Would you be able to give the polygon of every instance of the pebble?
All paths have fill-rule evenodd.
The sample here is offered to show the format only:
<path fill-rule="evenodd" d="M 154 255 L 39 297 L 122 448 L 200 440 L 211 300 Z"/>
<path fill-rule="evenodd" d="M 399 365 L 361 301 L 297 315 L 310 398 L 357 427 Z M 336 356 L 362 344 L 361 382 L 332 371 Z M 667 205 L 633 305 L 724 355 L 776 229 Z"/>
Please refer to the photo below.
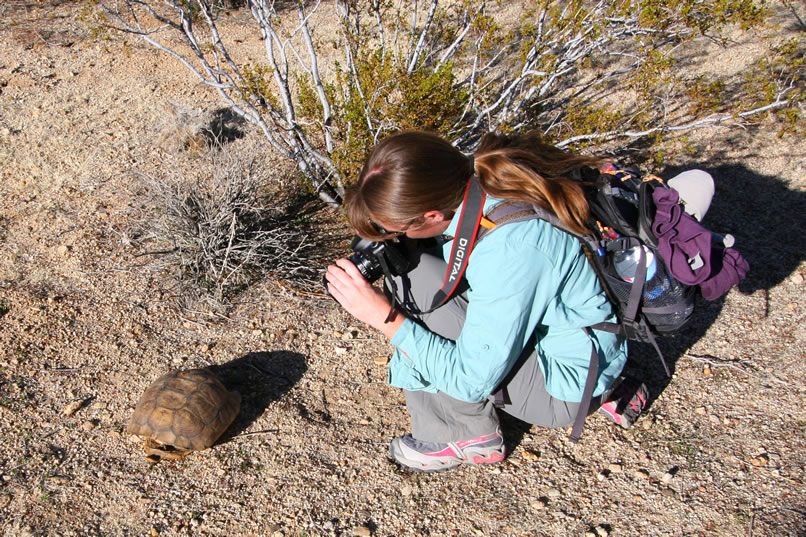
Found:
<path fill-rule="evenodd" d="M 669 488 L 664 488 L 660 491 L 663 496 L 670 497 L 675 497 L 676 495 L 675 491 L 673 489 Z"/>
<path fill-rule="evenodd" d="M 524 450 L 521 454 L 521 458 L 528 461 L 534 461 L 539 459 L 539 454 L 529 450 Z"/>
<path fill-rule="evenodd" d="M 608 529 L 602 526 L 597 526 L 595 529 L 595 533 L 600 537 L 608 537 L 609 533 Z"/>
<path fill-rule="evenodd" d="M 668 472 L 663 475 L 661 481 L 663 485 L 668 485 L 674 477 L 674 475 Z"/>
<path fill-rule="evenodd" d="M 531 502 L 531 506 L 536 509 L 543 509 L 547 506 L 549 502 L 547 498 L 540 498 Z"/>
<path fill-rule="evenodd" d="M 761 454 L 756 456 L 751 459 L 751 464 L 756 467 L 766 466 L 769 462 L 769 456 L 766 454 Z"/>
<path fill-rule="evenodd" d="M 353 529 L 352 535 L 358 537 L 370 537 L 371 533 L 370 529 L 364 526 L 360 526 Z"/>
<path fill-rule="evenodd" d="M 73 401 L 66 405 L 62 411 L 65 416 L 72 416 L 76 414 L 78 410 L 82 408 L 83 401 L 77 400 L 79 401 Z"/>
<path fill-rule="evenodd" d="M 633 478 L 637 479 L 641 479 L 644 480 L 649 479 L 649 472 L 644 469 L 640 469 L 633 472 Z"/>
<path fill-rule="evenodd" d="M 798 272 L 797 272 L 792 276 L 791 281 L 795 284 L 802 284 L 804 281 L 804 276 Z"/>
<path fill-rule="evenodd" d="M 559 489 L 555 488 L 549 488 L 547 492 L 547 496 L 550 498 L 555 498 L 561 496 L 561 492 Z"/>
<path fill-rule="evenodd" d="M 608 466 L 608 471 L 612 473 L 619 473 L 623 471 L 623 467 L 622 464 L 614 463 L 609 465 Z"/>
<path fill-rule="evenodd" d="M 56 249 L 56 253 L 61 256 L 66 256 L 69 252 L 70 248 L 65 245 L 61 245 Z"/>
<path fill-rule="evenodd" d="M 407 496 L 411 495 L 412 491 L 412 487 L 408 485 L 404 485 L 400 490 L 401 495 L 403 496 Z"/>
<path fill-rule="evenodd" d="M 707 414 L 706 408 L 704 407 L 698 407 L 696 408 L 695 409 L 695 413 L 699 415 L 703 415 L 703 416 Z"/>
<path fill-rule="evenodd" d="M 87 432 L 91 431 L 92 430 L 96 427 L 96 425 L 93 421 L 89 420 L 87 420 L 82 423 L 82 429 Z"/>
<path fill-rule="evenodd" d="M 377 365 L 387 365 L 390 361 L 390 357 L 386 356 L 376 356 L 373 360 L 373 362 Z"/>
<path fill-rule="evenodd" d="M 4 508 L 8 506 L 11 503 L 12 499 L 11 495 L 6 494 L 2 494 L 1 496 L 0 494 L 0 508 Z"/>

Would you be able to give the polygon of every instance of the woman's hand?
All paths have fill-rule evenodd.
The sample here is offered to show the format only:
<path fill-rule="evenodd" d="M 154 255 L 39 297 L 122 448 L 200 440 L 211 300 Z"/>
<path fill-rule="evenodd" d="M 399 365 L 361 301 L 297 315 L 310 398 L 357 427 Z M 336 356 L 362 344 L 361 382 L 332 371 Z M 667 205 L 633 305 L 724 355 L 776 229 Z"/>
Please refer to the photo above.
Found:
<path fill-rule="evenodd" d="M 332 265 L 328 266 L 326 277 L 330 294 L 344 307 L 346 311 L 359 320 L 383 332 L 387 337 L 391 338 L 402 323 L 404 319 L 398 312 L 389 322 L 385 322 L 391 308 L 391 304 L 381 290 L 371 285 L 361 274 L 352 262 L 347 259 L 339 259 Z"/>

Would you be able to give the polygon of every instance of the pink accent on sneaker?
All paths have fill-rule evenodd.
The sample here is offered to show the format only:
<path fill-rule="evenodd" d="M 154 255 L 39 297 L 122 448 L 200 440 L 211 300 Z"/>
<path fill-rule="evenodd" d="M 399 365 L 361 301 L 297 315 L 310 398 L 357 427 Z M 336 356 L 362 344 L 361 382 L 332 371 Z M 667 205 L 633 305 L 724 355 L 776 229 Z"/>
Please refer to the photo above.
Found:
<path fill-rule="evenodd" d="M 646 397 L 640 391 L 635 394 L 634 398 L 630 400 L 628 404 L 628 408 L 637 414 L 641 414 L 640 413 L 646 404 Z"/>
<path fill-rule="evenodd" d="M 481 443 L 494 439 L 500 435 L 496 432 L 490 434 L 472 439 L 456 442 L 457 448 L 458 446 L 461 450 L 467 446 L 472 444 Z"/>
<path fill-rule="evenodd" d="M 474 456 L 473 461 L 476 464 L 486 464 L 499 462 L 504 459 L 505 456 L 504 453 L 491 453 L 487 456 L 483 456 L 479 455 L 478 456 Z"/>
<path fill-rule="evenodd" d="M 423 453 L 423 454 L 428 456 L 439 457 L 444 457 L 457 456 L 453 448 L 450 446 L 439 452 Z"/>
<path fill-rule="evenodd" d="M 615 423 L 620 425 L 622 420 L 621 415 L 617 413 L 616 404 L 617 406 L 617 401 L 610 401 L 600 406 L 600 411 L 608 415 Z"/>

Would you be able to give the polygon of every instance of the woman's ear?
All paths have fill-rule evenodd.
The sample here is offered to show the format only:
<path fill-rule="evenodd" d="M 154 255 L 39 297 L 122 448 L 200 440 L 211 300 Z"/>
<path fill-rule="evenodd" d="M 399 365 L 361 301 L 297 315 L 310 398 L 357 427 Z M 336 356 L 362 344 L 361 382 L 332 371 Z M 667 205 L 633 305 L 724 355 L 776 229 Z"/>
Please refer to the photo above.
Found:
<path fill-rule="evenodd" d="M 441 211 L 435 210 L 430 210 L 425 212 L 423 216 L 426 221 L 431 223 L 440 222 L 444 221 L 448 219 L 445 214 Z"/>

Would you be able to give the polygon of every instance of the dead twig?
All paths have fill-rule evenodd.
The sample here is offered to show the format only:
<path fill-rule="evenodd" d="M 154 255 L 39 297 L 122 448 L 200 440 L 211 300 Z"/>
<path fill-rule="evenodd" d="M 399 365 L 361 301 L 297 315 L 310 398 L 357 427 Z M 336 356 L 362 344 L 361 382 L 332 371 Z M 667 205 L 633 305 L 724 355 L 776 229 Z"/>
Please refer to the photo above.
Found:
<path fill-rule="evenodd" d="M 265 429 L 265 430 L 246 432 L 236 435 L 233 439 L 251 436 L 261 435 L 266 434 L 273 434 L 278 433 L 281 429 Z"/>

